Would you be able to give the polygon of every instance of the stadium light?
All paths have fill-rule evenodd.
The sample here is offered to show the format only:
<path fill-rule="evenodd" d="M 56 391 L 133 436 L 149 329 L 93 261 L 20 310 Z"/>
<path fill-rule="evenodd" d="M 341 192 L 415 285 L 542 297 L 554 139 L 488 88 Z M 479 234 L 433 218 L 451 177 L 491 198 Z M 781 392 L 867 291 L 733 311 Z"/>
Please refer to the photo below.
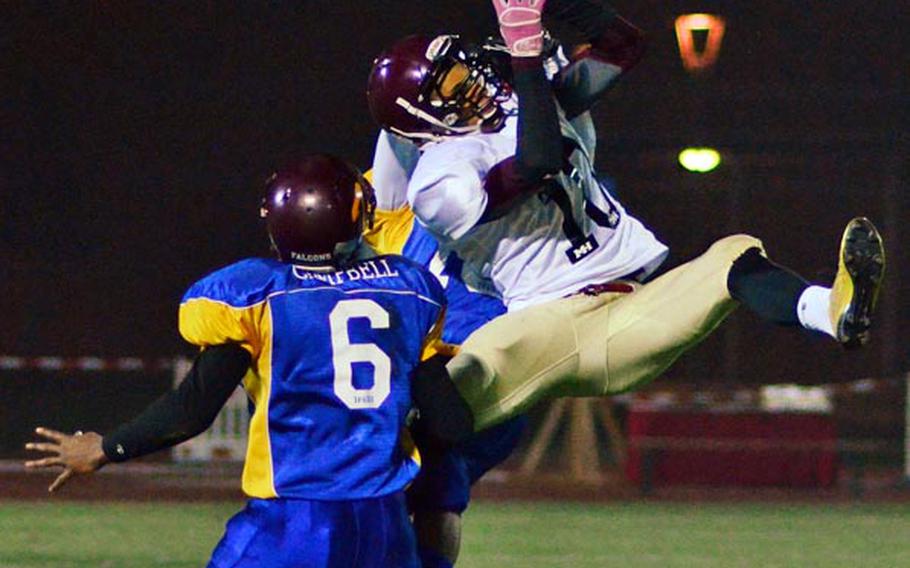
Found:
<path fill-rule="evenodd" d="M 681 15 L 675 19 L 675 28 L 680 54 L 683 64 L 687 71 L 692 72 L 704 71 L 712 67 L 718 58 L 725 29 L 725 21 L 721 16 L 701 13 Z M 696 32 L 706 34 L 703 50 L 699 51 L 695 39 Z"/>
<path fill-rule="evenodd" d="M 697 148 L 691 147 L 681 151 L 678 156 L 678 161 L 680 165 L 688 171 L 698 173 L 706 173 L 715 169 L 721 162 L 721 156 L 719 152 L 713 148 L 701 147 Z"/>

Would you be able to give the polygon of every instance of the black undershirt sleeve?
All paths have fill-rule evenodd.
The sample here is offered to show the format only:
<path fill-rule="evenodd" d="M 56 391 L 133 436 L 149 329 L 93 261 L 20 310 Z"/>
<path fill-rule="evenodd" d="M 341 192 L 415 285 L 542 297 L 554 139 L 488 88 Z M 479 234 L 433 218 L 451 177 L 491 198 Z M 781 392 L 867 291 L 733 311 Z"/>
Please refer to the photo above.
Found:
<path fill-rule="evenodd" d="M 176 445 L 199 434 L 209 427 L 222 407 L 246 374 L 251 362 L 251 355 L 237 344 L 225 344 L 207 348 L 197 356 L 191 369 L 178 387 L 164 394 L 133 419 L 121 425 L 102 439 L 103 452 L 111 462 L 121 462 Z"/>
<path fill-rule="evenodd" d="M 556 103 L 551 86 L 546 77 L 540 57 L 512 58 L 513 86 L 519 98 L 517 134 L 517 147 L 515 156 L 494 166 L 484 180 L 484 187 L 488 195 L 488 205 L 480 222 L 486 222 L 497 218 L 517 201 L 537 189 L 546 176 L 557 173 L 562 165 L 562 140 Z"/>
<path fill-rule="evenodd" d="M 516 169 L 518 173 L 528 180 L 541 180 L 544 176 L 557 173 L 562 166 L 562 141 L 556 103 L 550 83 L 545 74 L 541 57 L 513 58 L 512 62 L 514 87 L 519 99 L 517 134 Z"/>
<path fill-rule="evenodd" d="M 419 446 L 429 444 L 452 445 L 464 440 L 472 434 L 474 429 L 473 414 L 453 383 L 445 366 L 445 357 L 437 355 L 419 365 L 412 380 L 411 391 L 413 404 L 418 410 L 419 417 L 414 426 L 414 434 Z"/>
<path fill-rule="evenodd" d="M 600 0 L 549 0 L 546 9 L 546 15 L 567 24 L 580 33 L 583 43 L 574 49 L 570 65 L 561 71 L 554 86 L 554 91 L 566 116 L 570 120 L 591 109 L 616 83 L 618 79 L 638 63 L 644 54 L 646 47 L 646 39 L 643 31 L 618 15 L 610 5 Z"/>

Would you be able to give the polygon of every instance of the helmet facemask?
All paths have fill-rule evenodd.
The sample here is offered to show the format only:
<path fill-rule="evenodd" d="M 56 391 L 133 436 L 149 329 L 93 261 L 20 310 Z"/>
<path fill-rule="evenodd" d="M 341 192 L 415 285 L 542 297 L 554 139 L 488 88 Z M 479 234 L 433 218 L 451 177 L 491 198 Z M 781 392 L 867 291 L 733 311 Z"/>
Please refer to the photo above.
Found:
<path fill-rule="evenodd" d="M 427 48 L 426 56 L 433 64 L 421 87 L 416 106 L 401 98 L 396 102 L 413 115 L 431 124 L 433 133 L 419 137 L 430 139 L 438 139 L 445 136 L 499 130 L 507 115 L 501 105 L 511 97 L 511 89 L 499 76 L 483 51 L 469 51 L 463 48 L 457 35 L 442 35 L 434 39 Z M 398 133 L 410 137 L 415 137 L 415 133 Z"/>

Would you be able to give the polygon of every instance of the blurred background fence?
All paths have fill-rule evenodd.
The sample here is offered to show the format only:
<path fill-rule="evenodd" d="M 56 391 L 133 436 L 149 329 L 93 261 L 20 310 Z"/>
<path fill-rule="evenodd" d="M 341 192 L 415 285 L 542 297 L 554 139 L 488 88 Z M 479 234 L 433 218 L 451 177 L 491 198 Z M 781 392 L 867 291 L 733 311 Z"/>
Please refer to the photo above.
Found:
<path fill-rule="evenodd" d="M 557 400 L 532 410 L 531 425 L 518 451 L 496 473 L 531 482 L 535 479 L 555 478 L 636 488 L 645 494 L 665 486 L 835 488 L 861 493 L 864 476 L 870 471 L 894 480 L 909 478 L 910 424 L 907 413 L 907 386 L 910 376 L 897 375 L 815 386 L 788 384 L 758 386 L 728 385 L 713 379 L 708 387 L 659 381 L 643 391 L 606 399 Z M 191 362 L 188 358 L 33 358 L 0 356 L 0 400 L 13 401 L 0 416 L 0 459 L 17 460 L 25 456 L 22 445 L 37 424 L 69 432 L 78 429 L 104 432 L 134 415 L 186 374 Z M 207 432 L 171 450 L 145 458 L 149 462 L 223 465 L 244 460 L 249 416 L 248 400 L 238 388 Z"/>

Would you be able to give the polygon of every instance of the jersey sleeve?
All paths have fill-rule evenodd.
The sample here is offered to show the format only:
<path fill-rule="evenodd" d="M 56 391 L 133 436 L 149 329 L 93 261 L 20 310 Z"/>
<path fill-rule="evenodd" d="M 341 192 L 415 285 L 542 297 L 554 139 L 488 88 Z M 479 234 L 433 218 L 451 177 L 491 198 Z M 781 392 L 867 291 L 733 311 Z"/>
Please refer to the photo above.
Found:
<path fill-rule="evenodd" d="M 373 227 L 364 231 L 364 240 L 377 254 L 392 254 L 401 255 L 413 229 L 414 215 L 406 203 L 402 208 L 391 210 L 377 209 L 374 214 Z"/>
<path fill-rule="evenodd" d="M 238 263 L 207 276 L 190 287 L 180 304 L 178 320 L 180 335 L 191 344 L 204 347 L 234 343 L 239 344 L 255 358 L 260 352 L 262 345 L 260 330 L 266 308 L 266 296 L 262 270 L 255 266 Z"/>
<path fill-rule="evenodd" d="M 374 219 L 371 226 L 365 227 L 363 235 L 364 241 L 377 253 L 381 255 L 390 254 L 401 255 L 413 229 L 414 216 L 407 203 L 405 194 L 407 181 L 405 179 L 403 192 L 402 203 L 395 208 L 389 209 L 379 206 L 374 212 Z M 373 169 L 364 173 L 368 181 L 374 183 Z M 386 200 L 386 203 L 393 202 L 397 203 L 397 200 Z M 378 196 L 382 193 L 374 187 Z"/>
<path fill-rule="evenodd" d="M 419 150 L 414 144 L 396 137 L 383 130 L 378 136 L 375 149 L 370 180 L 375 189 L 378 209 L 383 210 L 394 210 L 399 209 L 407 205 L 407 191 L 409 179 L 418 162 L 419 157 Z"/>
<path fill-rule="evenodd" d="M 411 179 L 408 189 L 408 200 L 417 220 L 437 236 L 450 240 L 458 240 L 476 225 L 486 210 L 488 197 L 483 185 L 483 179 L 493 165 L 479 151 L 477 157 L 470 155 L 472 141 L 467 141 L 461 148 L 444 142 L 425 151 Z"/>
<path fill-rule="evenodd" d="M 412 232 L 414 221 L 414 216 L 407 202 L 407 193 L 409 178 L 417 163 L 419 156 L 417 147 L 406 141 L 402 141 L 385 131 L 381 131 L 377 140 L 372 169 L 365 175 L 374 187 L 377 203 L 373 225 L 364 231 L 364 241 L 379 254 L 391 254 L 400 255 Z"/>

